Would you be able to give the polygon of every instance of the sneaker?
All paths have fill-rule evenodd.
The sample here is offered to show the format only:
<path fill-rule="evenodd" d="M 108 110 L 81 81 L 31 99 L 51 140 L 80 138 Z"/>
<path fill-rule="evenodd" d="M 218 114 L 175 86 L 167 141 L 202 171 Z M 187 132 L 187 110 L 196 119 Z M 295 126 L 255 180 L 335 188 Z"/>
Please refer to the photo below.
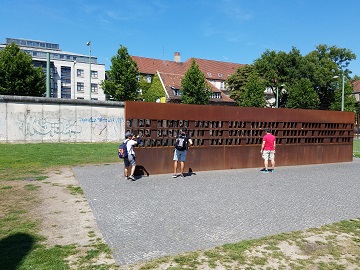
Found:
<path fill-rule="evenodd" d="M 175 174 L 172 175 L 173 178 L 177 178 L 177 175 Z"/>
<path fill-rule="evenodd" d="M 131 175 L 127 178 L 133 181 L 135 181 L 136 180 L 134 176 L 132 175 Z"/>
<path fill-rule="evenodd" d="M 184 175 L 182 174 L 179 175 L 181 176 L 179 177 L 184 178 Z"/>
<path fill-rule="evenodd" d="M 268 170 L 264 170 L 263 173 L 268 173 Z"/>
<path fill-rule="evenodd" d="M 273 169 L 269 170 L 270 172 L 274 173 L 275 171 L 276 170 Z"/>

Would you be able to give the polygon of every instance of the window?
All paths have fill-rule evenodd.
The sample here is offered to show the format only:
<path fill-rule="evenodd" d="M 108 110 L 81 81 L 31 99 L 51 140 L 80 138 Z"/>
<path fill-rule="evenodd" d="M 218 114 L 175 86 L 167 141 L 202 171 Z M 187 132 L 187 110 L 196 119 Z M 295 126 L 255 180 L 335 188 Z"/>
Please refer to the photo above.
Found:
<path fill-rule="evenodd" d="M 220 88 L 221 90 L 225 90 L 225 84 L 222 80 L 222 82 L 220 82 Z"/>
<path fill-rule="evenodd" d="M 84 90 L 84 83 L 82 82 L 77 82 L 77 91 L 79 92 L 83 92 Z"/>
<path fill-rule="evenodd" d="M 82 69 L 77 69 L 77 77 L 84 77 L 84 70 Z"/>
<path fill-rule="evenodd" d="M 98 92 L 98 84 L 93 84 L 92 82 L 91 87 L 91 92 Z"/>
<path fill-rule="evenodd" d="M 211 98 L 217 99 L 221 99 L 221 93 L 219 92 L 213 92 Z"/>
<path fill-rule="evenodd" d="M 148 75 L 146 78 L 147 83 L 151 83 L 151 75 Z"/>
<path fill-rule="evenodd" d="M 98 71 L 96 71 L 92 70 L 91 73 L 91 77 L 97 79 L 98 77 Z"/>

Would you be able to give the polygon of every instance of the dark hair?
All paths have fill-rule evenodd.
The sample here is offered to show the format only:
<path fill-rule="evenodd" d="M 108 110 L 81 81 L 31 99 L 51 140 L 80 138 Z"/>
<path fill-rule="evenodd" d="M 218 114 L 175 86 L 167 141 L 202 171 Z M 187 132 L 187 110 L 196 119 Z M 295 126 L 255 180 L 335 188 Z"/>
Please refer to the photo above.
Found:
<path fill-rule="evenodd" d="M 270 128 L 265 128 L 265 130 L 268 134 L 269 133 L 271 132 Z"/>
<path fill-rule="evenodd" d="M 182 133 L 186 133 L 187 132 L 187 128 L 182 128 L 181 131 Z"/>

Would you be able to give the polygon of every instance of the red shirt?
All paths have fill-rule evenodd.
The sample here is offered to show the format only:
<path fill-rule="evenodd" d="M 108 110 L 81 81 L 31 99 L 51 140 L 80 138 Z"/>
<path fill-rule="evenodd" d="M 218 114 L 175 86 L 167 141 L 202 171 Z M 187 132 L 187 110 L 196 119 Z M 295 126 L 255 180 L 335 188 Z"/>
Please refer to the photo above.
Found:
<path fill-rule="evenodd" d="M 276 137 L 273 135 L 269 133 L 267 134 L 263 137 L 263 141 L 265 142 L 263 150 L 275 150 L 274 145 L 275 140 L 276 142 Z"/>

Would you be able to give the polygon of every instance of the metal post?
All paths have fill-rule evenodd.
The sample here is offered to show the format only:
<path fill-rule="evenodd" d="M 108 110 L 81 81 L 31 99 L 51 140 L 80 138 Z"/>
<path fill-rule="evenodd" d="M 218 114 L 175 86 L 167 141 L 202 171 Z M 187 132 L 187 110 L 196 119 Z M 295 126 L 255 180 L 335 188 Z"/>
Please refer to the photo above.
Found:
<path fill-rule="evenodd" d="M 278 108 L 278 88 L 277 86 L 276 93 L 276 108 Z"/>
<path fill-rule="evenodd" d="M 89 41 L 88 43 L 87 41 L 87 46 L 89 46 L 89 75 L 90 73 L 89 78 L 89 98 L 91 101 L 91 89 L 92 91 L 91 87 L 92 89 L 91 84 L 91 79 L 92 75 L 91 70 L 91 41 Z"/>
<path fill-rule="evenodd" d="M 341 103 L 342 101 L 341 106 L 341 111 L 344 111 L 344 83 L 345 79 L 344 78 L 344 74 L 342 77 L 342 99 Z"/>
<path fill-rule="evenodd" d="M 51 86 L 50 81 L 50 54 L 51 53 L 47 52 L 47 58 L 46 75 L 46 97 L 50 98 L 50 84 Z"/>

